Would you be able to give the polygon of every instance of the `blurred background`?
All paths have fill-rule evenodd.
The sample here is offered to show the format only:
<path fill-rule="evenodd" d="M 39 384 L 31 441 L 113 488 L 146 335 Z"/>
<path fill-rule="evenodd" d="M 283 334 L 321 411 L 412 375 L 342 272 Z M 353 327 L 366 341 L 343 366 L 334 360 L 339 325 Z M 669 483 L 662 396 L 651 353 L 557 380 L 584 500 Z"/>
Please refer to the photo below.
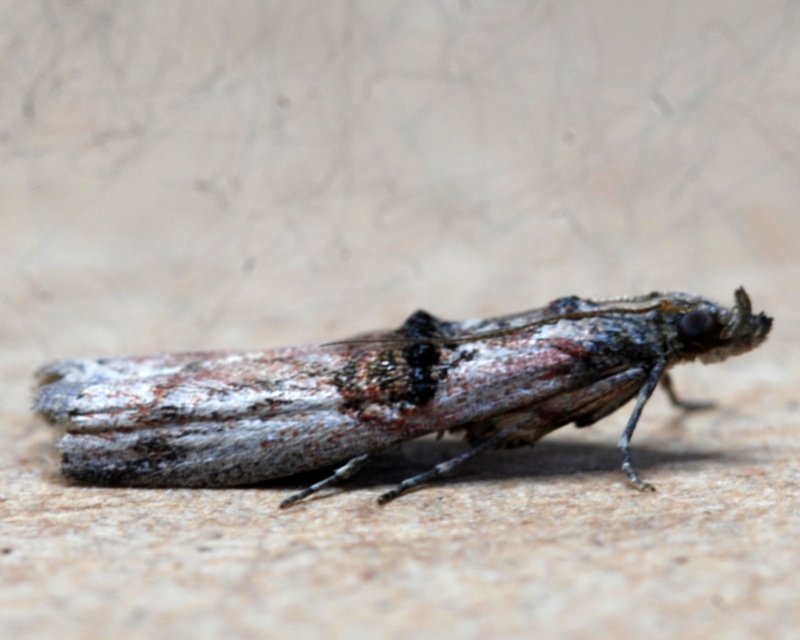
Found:
<path fill-rule="evenodd" d="M 47 490 L 29 447 L 53 436 L 29 411 L 32 370 L 47 361 L 61 358 L 220 348 L 244 349 L 337 339 L 365 330 L 396 327 L 417 307 L 449 319 L 517 312 L 569 294 L 600 298 L 663 289 L 696 292 L 728 304 L 737 285 L 746 285 L 756 307 L 777 317 L 772 339 L 756 355 L 720 367 L 680 372 L 687 396 L 750 400 L 796 412 L 798 326 L 794 319 L 797 299 L 800 179 L 800 3 L 789 1 L 472 1 L 400 2 L 385 0 L 251 1 L 0 1 L 0 326 L 4 440 L 0 461 L 9 481 L 23 482 L 20 491 Z"/>
<path fill-rule="evenodd" d="M 598 297 L 661 289 L 690 290 L 727 302 L 738 284 L 747 285 L 757 306 L 779 304 L 784 282 L 796 279 L 798 177 L 800 58 L 796 50 L 800 5 L 790 2 L 602 2 L 176 2 L 4 2 L 0 38 L 0 238 L 5 326 L 17 346 L 33 337 L 40 358 L 209 347 L 252 347 L 341 337 L 355 330 L 397 325 L 418 306 L 452 319 L 515 311 L 570 294 Z"/>

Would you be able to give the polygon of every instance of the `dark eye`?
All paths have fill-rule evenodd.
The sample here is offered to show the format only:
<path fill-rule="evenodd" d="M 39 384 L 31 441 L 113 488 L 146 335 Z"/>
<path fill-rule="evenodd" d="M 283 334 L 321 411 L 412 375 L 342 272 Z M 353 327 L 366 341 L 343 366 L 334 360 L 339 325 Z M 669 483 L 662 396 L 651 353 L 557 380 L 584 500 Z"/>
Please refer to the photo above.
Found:
<path fill-rule="evenodd" d="M 677 326 L 679 335 L 687 347 L 692 347 L 698 349 L 708 349 L 717 344 L 721 328 L 715 317 L 707 311 L 698 310 L 689 312 L 680 319 Z"/>

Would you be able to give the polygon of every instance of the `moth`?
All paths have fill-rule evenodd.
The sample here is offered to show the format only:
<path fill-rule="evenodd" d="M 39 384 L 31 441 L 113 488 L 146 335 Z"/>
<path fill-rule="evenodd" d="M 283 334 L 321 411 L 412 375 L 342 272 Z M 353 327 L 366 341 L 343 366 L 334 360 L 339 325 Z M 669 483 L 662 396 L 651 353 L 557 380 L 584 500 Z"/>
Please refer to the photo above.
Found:
<path fill-rule="evenodd" d="M 338 465 L 330 476 L 281 502 L 285 507 L 353 475 L 377 451 L 430 433 L 461 433 L 471 447 L 463 453 L 405 481 L 379 497 L 382 504 L 446 472 L 487 449 L 530 445 L 565 424 L 587 427 L 635 399 L 635 403 L 619 443 L 623 470 L 637 489 L 650 489 L 631 465 L 630 441 L 644 406 L 660 380 L 675 405 L 690 409 L 699 405 L 677 399 L 667 371 L 675 365 L 695 360 L 710 364 L 752 350 L 766 339 L 773 321 L 764 313 L 754 314 L 746 290 L 738 288 L 731 308 L 694 295 L 667 292 L 599 301 L 565 296 L 542 308 L 485 320 L 445 321 L 418 310 L 398 329 L 327 344 L 238 353 L 223 351 L 120 358 L 72 359 L 47 365 L 38 371 L 35 410 L 64 430 L 59 443 L 63 475 L 81 483 L 118 486 L 177 487 L 227 487 L 245 485 Z"/>

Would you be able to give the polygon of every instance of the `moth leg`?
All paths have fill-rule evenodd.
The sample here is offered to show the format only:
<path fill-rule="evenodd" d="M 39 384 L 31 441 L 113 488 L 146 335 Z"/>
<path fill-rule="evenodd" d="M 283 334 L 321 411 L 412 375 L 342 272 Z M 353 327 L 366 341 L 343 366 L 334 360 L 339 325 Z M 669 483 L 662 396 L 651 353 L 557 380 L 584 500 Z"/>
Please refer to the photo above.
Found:
<path fill-rule="evenodd" d="M 368 453 L 353 458 L 344 465 L 336 469 L 330 476 L 283 500 L 278 507 L 282 508 L 286 508 L 322 489 L 333 485 L 350 477 L 359 471 L 371 455 Z"/>
<path fill-rule="evenodd" d="M 385 504 L 412 489 L 444 474 L 461 464 L 490 448 L 496 447 L 513 435 L 519 427 L 525 424 L 527 414 L 521 414 L 518 424 L 501 430 L 485 440 L 480 442 L 464 453 L 437 465 L 425 472 L 407 479 L 402 482 L 393 489 L 379 496 L 378 503 Z"/>
<path fill-rule="evenodd" d="M 630 441 L 645 404 L 652 394 L 665 372 L 667 362 L 665 359 L 657 362 L 649 373 L 644 385 L 640 391 L 633 411 L 618 444 L 622 451 L 622 469 L 628 476 L 633 485 L 639 490 L 648 491 L 654 491 L 656 487 L 641 480 L 633 467 L 630 452 Z"/>
<path fill-rule="evenodd" d="M 712 409 L 715 403 L 706 401 L 688 401 L 680 399 L 677 395 L 674 389 L 671 376 L 667 373 L 664 373 L 661 379 L 661 384 L 668 396 L 672 404 L 687 411 Z"/>

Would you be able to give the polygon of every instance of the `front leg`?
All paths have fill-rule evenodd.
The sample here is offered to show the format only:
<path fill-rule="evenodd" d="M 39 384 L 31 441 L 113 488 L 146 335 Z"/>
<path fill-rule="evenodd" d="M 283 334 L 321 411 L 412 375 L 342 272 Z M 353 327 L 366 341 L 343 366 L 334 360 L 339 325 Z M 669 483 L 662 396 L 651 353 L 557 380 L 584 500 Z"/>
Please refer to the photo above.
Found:
<path fill-rule="evenodd" d="M 633 411 L 618 444 L 622 451 L 622 469 L 628 476 L 633 485 L 639 490 L 650 491 L 656 490 L 653 486 L 641 480 L 633 467 L 630 452 L 630 441 L 644 406 L 652 394 L 666 370 L 667 360 L 663 359 L 657 362 L 650 371 L 647 379 L 640 391 Z"/>
<path fill-rule="evenodd" d="M 661 384 L 668 396 L 672 405 L 683 409 L 687 411 L 702 410 L 710 409 L 714 407 L 714 403 L 709 401 L 691 401 L 681 400 L 675 392 L 671 377 L 668 373 L 664 373 L 661 379 Z"/>

